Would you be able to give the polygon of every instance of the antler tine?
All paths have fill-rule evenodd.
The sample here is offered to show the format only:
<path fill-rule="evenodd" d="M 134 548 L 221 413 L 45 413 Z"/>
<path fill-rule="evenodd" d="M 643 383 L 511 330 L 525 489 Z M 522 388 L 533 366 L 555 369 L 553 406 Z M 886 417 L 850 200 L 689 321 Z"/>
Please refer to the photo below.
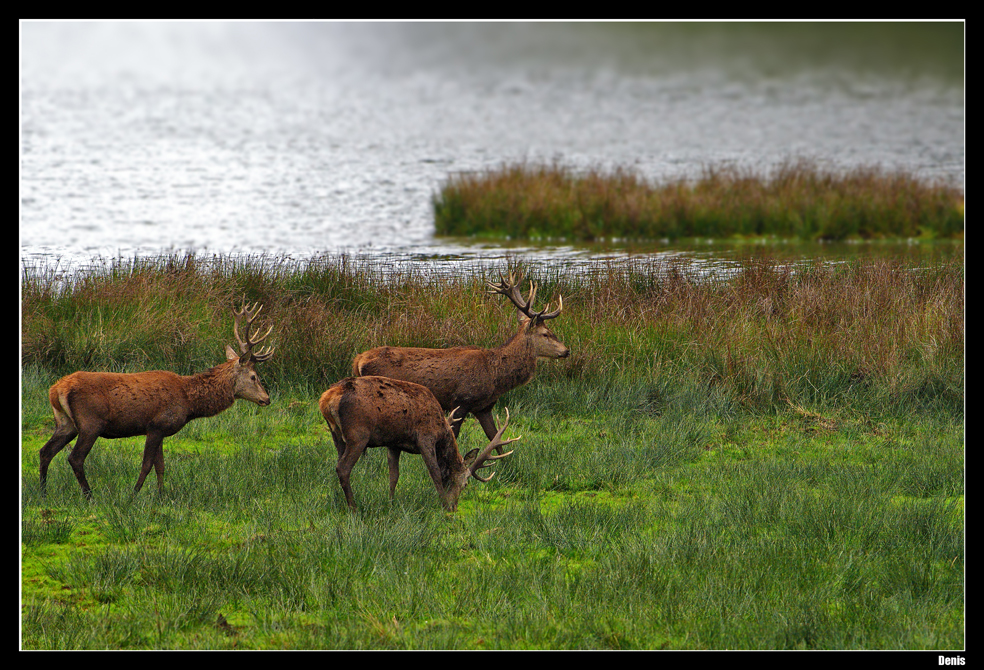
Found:
<path fill-rule="evenodd" d="M 272 331 L 274 326 L 270 325 L 267 330 L 264 334 L 254 339 L 250 339 L 251 345 L 255 345 L 259 343 L 265 339 L 270 335 Z"/>
<path fill-rule="evenodd" d="M 483 459 L 481 456 L 474 462 L 470 468 L 471 475 L 480 481 L 487 482 L 497 473 L 493 472 L 487 477 L 482 477 L 477 472 L 478 470 L 490 467 L 493 465 L 492 461 L 507 457 L 512 454 L 514 450 L 510 450 L 501 454 L 486 454 Z M 522 436 L 510 439 L 503 442 L 501 444 L 506 444 L 520 440 Z"/>
<path fill-rule="evenodd" d="M 543 309 L 538 312 L 529 313 L 533 310 L 531 309 L 526 313 L 532 321 L 533 320 L 537 323 L 541 323 L 544 321 L 555 318 L 560 314 L 563 308 L 562 295 L 558 295 L 558 309 L 548 313 L 549 303 L 546 304 Z M 527 305 L 532 305 L 536 293 L 537 287 L 531 280 L 531 289 L 530 296 L 527 301 Z"/>
<path fill-rule="evenodd" d="M 487 280 L 487 284 L 489 288 L 489 293 L 506 295 L 508 298 L 511 287 L 515 286 L 514 274 L 510 272 L 508 281 L 500 272 L 500 282 L 497 284 L 491 281 Z"/>
<path fill-rule="evenodd" d="M 543 313 L 549 308 L 549 302 L 545 307 L 543 311 L 538 314 L 538 320 L 543 321 L 550 319 L 556 318 L 561 312 L 563 308 L 563 302 L 562 295 L 558 294 L 558 307 L 555 311 L 547 313 Z"/>
<path fill-rule="evenodd" d="M 530 290 L 526 299 L 525 303 L 530 312 L 532 310 L 532 306 L 534 302 L 538 287 L 531 279 L 530 281 Z M 518 285 L 516 289 L 518 295 Z"/>
<path fill-rule="evenodd" d="M 563 308 L 562 294 L 558 296 L 558 309 L 548 313 L 549 303 L 538 313 L 532 307 L 539 286 L 530 279 L 530 289 L 527 298 L 523 299 L 518 284 L 523 280 L 515 281 L 514 274 L 510 273 L 508 282 L 500 273 L 500 281 L 497 285 L 491 281 L 487 282 L 491 293 L 503 294 L 510 299 L 518 310 L 536 324 L 559 316 Z"/>
<path fill-rule="evenodd" d="M 455 416 L 456 412 L 460 409 L 460 405 L 451 410 L 451 412 L 444 418 L 447 424 L 449 429 L 453 430 L 455 423 L 463 421 L 464 417 L 467 413 L 460 417 Z"/>
<path fill-rule="evenodd" d="M 531 279 L 529 296 L 524 301 L 519 286 L 522 280 L 522 277 L 517 281 L 514 274 L 510 273 L 508 281 L 500 273 L 500 281 L 497 285 L 491 281 L 487 282 L 490 289 L 489 293 L 495 293 L 503 295 L 510 299 L 516 308 L 526 316 L 531 319 L 537 318 L 537 314 L 530 308 L 535 298 L 537 288 Z"/>
<path fill-rule="evenodd" d="M 239 344 L 241 353 L 244 354 L 252 352 L 251 359 L 257 362 L 267 361 L 273 354 L 274 348 L 270 347 L 262 348 L 254 352 L 254 347 L 268 337 L 275 326 L 271 325 L 263 334 L 258 337 L 250 335 L 250 331 L 263 306 L 256 301 L 251 305 L 247 303 L 244 296 L 242 308 L 237 310 L 233 307 L 234 317 L 234 334 Z M 240 336 L 239 327 L 245 315 L 246 320 L 245 329 L 245 336 Z"/>
<path fill-rule="evenodd" d="M 275 351 L 275 347 L 265 347 L 253 353 L 251 358 L 256 362 L 264 362 L 270 359 Z"/>
<path fill-rule="evenodd" d="M 487 477 L 483 477 L 477 474 L 477 470 L 492 466 L 490 461 L 498 460 L 506 457 L 513 453 L 513 449 L 507 452 L 494 455 L 491 454 L 492 450 L 505 445 L 520 440 L 521 436 L 505 440 L 501 439 L 509 421 L 509 412 L 507 407 L 506 412 L 506 419 L 496 434 L 486 447 L 481 451 L 469 467 L 469 471 L 470 475 L 483 482 L 487 482 L 495 475 L 495 471 Z"/>
<path fill-rule="evenodd" d="M 255 301 L 251 306 L 246 300 L 244 295 L 244 300 L 242 308 L 239 310 L 234 309 L 234 313 L 239 317 L 245 315 L 250 323 L 252 322 L 262 309 L 264 306 Z"/>
<path fill-rule="evenodd" d="M 473 468 L 471 472 L 471 476 L 480 481 L 484 483 L 489 482 L 493 477 L 497 473 L 493 472 L 487 477 L 480 476 L 477 472 L 478 468 Z"/>

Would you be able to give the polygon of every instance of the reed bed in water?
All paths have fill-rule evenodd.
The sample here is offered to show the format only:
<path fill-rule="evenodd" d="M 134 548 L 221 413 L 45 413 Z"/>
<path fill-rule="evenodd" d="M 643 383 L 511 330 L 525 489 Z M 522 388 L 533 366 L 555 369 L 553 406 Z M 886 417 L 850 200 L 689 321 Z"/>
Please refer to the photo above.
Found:
<path fill-rule="evenodd" d="M 696 180 L 682 178 L 654 184 L 627 168 L 577 170 L 557 164 L 508 164 L 488 171 L 454 174 L 433 198 L 437 233 L 444 235 L 505 237 L 517 239 L 561 239 L 583 241 L 618 238 L 628 240 L 703 237 L 722 238 L 772 236 L 813 240 L 830 240 L 888 238 L 959 238 L 964 231 L 963 191 L 950 185 L 926 182 L 904 172 L 865 167 L 839 172 L 825 170 L 806 160 L 781 164 L 768 175 L 732 166 L 708 166 Z"/>
<path fill-rule="evenodd" d="M 538 307 L 562 293 L 565 312 L 550 324 L 572 351 L 570 359 L 541 365 L 537 378 L 607 384 L 645 380 L 657 396 L 678 384 L 718 386 L 741 402 L 757 406 L 872 392 L 886 398 L 935 398 L 962 407 L 964 352 L 964 265 L 958 258 L 925 269 L 883 260 L 792 267 L 767 258 L 748 259 L 734 275 L 712 277 L 684 259 L 600 263 L 591 271 L 512 266 L 440 276 L 414 267 L 385 272 L 369 263 L 334 256 L 294 263 L 263 257 L 204 257 L 189 255 L 115 261 L 107 266 L 68 277 L 25 272 L 22 283 L 22 363 L 56 376 L 81 369 L 130 371 L 167 368 L 187 375 L 222 362 L 224 345 L 232 342 L 232 306 L 246 299 L 259 302 L 274 331 L 275 356 L 262 370 L 268 386 L 322 389 L 350 373 L 351 359 L 360 351 L 383 344 L 436 347 L 464 345 L 498 346 L 517 330 L 513 308 L 486 291 L 485 281 L 508 269 L 525 273 L 539 283 Z"/>

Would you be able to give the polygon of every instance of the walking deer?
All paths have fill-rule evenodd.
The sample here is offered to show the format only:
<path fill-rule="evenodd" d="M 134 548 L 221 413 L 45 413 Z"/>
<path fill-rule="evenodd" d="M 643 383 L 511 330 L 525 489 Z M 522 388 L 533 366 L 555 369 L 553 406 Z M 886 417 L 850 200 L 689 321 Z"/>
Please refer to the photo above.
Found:
<path fill-rule="evenodd" d="M 136 373 L 76 372 L 63 377 L 50 388 L 49 397 L 56 423 L 54 434 L 40 450 L 40 485 L 44 495 L 49 464 L 56 454 L 77 436 L 77 442 L 67 458 L 85 496 L 91 498 L 91 488 L 84 473 L 84 461 L 99 436 L 110 439 L 146 435 L 142 466 L 133 493 L 139 492 L 151 468 L 155 468 L 159 490 L 163 489 L 163 439 L 176 433 L 191 420 L 215 415 L 231 407 L 238 397 L 266 407 L 271 402 L 255 369 L 255 364 L 269 360 L 274 350 L 268 346 L 254 351 L 254 347 L 269 336 L 273 327 L 254 339 L 249 332 L 262 306 L 244 304 L 241 310 L 234 310 L 234 334 L 239 344 L 240 354 L 227 345 L 225 362 L 199 374 L 184 376 L 161 370 Z M 240 338 L 240 326 L 245 316 L 245 335 Z"/>
<path fill-rule="evenodd" d="M 563 300 L 561 295 L 556 310 L 548 313 L 549 303 L 538 313 L 532 309 L 537 287 L 531 280 L 528 298 L 523 299 L 517 282 L 511 273 L 508 280 L 500 276 L 500 283 L 488 282 L 489 293 L 505 295 L 516 307 L 519 320 L 518 332 L 498 348 L 485 349 L 473 345 L 441 349 L 383 346 L 360 353 L 353 361 L 353 376 L 376 375 L 414 382 L 429 388 L 446 412 L 459 407 L 457 416 L 462 419 L 469 413 L 475 415 L 489 440 L 498 433 L 491 413 L 497 401 L 503 394 L 528 382 L 534 374 L 538 358 L 566 358 L 571 352 L 544 323 L 559 316 L 563 308 Z M 457 422 L 452 430 L 458 436 L 462 422 Z"/>
<path fill-rule="evenodd" d="M 402 452 L 421 455 L 444 507 L 451 512 L 456 511 L 459 497 L 471 477 L 487 483 L 495 473 L 483 478 L 477 471 L 489 467 L 492 461 L 508 456 L 512 451 L 491 455 L 491 451 L 521 438 L 501 439 L 509 420 L 507 409 L 505 422 L 483 450 L 473 449 L 464 458 L 460 455 L 457 442 L 451 423 L 457 420 L 453 411 L 451 422 L 446 418 L 443 410 L 431 391 L 419 384 L 377 376 L 348 377 L 333 385 L 320 396 L 319 407 L 330 429 L 338 455 L 336 472 L 350 509 L 356 509 L 350 481 L 351 471 L 366 449 L 372 447 L 387 447 L 388 456 L 390 499 L 394 497 L 399 475 L 399 460 Z"/>

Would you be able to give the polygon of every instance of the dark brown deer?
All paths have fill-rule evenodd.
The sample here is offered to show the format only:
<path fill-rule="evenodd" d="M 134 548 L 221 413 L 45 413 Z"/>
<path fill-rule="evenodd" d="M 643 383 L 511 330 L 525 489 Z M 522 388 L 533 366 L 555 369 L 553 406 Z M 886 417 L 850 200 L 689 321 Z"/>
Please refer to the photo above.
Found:
<path fill-rule="evenodd" d="M 273 354 L 272 348 L 267 347 L 254 351 L 254 347 L 271 334 L 272 326 L 261 336 L 252 339 L 249 331 L 263 306 L 245 304 L 240 311 L 234 310 L 235 319 L 233 329 L 240 348 L 240 354 L 227 345 L 225 362 L 197 375 L 181 376 L 169 371 L 152 371 L 136 373 L 76 372 L 61 378 L 48 390 L 56 424 L 54 434 L 40 450 L 40 480 L 42 495 L 45 491 L 48 466 L 55 455 L 77 436 L 77 442 L 67 458 L 85 495 L 91 498 L 91 489 L 84 473 L 84 461 L 99 436 L 110 439 L 146 435 L 142 466 L 134 491 L 139 492 L 151 468 L 155 468 L 159 490 L 163 489 L 163 439 L 176 433 L 191 420 L 215 415 L 229 408 L 238 397 L 263 406 L 270 405 L 270 399 L 255 369 L 255 364 L 269 359 Z M 240 337 L 239 329 L 245 316 L 245 336 Z"/>
<path fill-rule="evenodd" d="M 399 475 L 399 460 L 402 452 L 421 455 L 444 507 L 451 512 L 456 511 L 459 497 L 471 477 L 487 483 L 494 474 L 484 477 L 478 474 L 478 470 L 490 466 L 492 461 L 508 456 L 512 451 L 490 456 L 492 450 L 519 439 L 501 440 L 508 423 L 508 409 L 505 422 L 483 450 L 473 449 L 463 458 L 459 452 L 455 434 L 438 401 L 426 387 L 415 383 L 376 376 L 346 378 L 331 386 L 320 398 L 319 407 L 330 429 L 338 455 L 336 472 L 350 509 L 356 509 L 350 482 L 351 471 L 366 449 L 372 447 L 387 447 L 388 453 L 390 499 L 394 497 Z"/>
<path fill-rule="evenodd" d="M 544 323 L 559 316 L 563 308 L 562 295 L 556 310 L 548 313 L 549 303 L 538 313 L 532 309 L 537 287 L 531 280 L 529 296 L 524 300 L 518 286 L 519 282 L 510 274 L 508 281 L 504 278 L 497 284 L 488 281 L 490 293 L 505 295 L 518 309 L 519 325 L 517 333 L 501 346 L 489 349 L 472 346 L 462 346 L 442 349 L 382 346 L 364 352 L 356 356 L 353 363 L 353 376 L 376 375 L 414 382 L 430 388 L 446 413 L 459 407 L 457 416 L 463 419 L 469 412 L 476 416 L 489 440 L 498 433 L 491 412 L 501 395 L 528 382 L 534 374 L 538 358 L 566 358 L 571 352 Z M 461 421 L 454 424 L 455 437 L 459 434 Z"/>

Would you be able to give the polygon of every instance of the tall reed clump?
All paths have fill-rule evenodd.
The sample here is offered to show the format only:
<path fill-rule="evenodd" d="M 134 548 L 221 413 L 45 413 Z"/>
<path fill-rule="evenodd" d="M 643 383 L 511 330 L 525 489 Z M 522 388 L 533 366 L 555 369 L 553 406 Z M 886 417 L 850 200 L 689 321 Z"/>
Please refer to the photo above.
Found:
<path fill-rule="evenodd" d="M 562 293 L 565 311 L 552 326 L 573 352 L 569 359 L 541 364 L 537 382 L 586 385 L 643 384 L 654 403 L 678 387 L 718 389 L 740 403 L 761 407 L 855 397 L 942 402 L 959 410 L 963 403 L 964 329 L 964 265 L 958 258 L 925 269 L 883 259 L 792 267 L 767 258 L 748 258 L 736 274 L 715 276 L 686 261 L 653 259 L 599 263 L 590 270 L 511 268 L 526 272 L 539 283 L 538 298 L 545 302 Z M 354 354 L 377 345 L 444 347 L 463 345 L 498 346 L 516 331 L 515 309 L 489 295 L 484 284 L 495 272 L 473 271 L 439 276 L 422 269 L 384 270 L 369 263 L 331 257 L 289 263 L 272 259 L 188 256 L 114 262 L 112 266 L 66 279 L 26 273 L 22 285 L 22 364 L 57 376 L 81 369 L 123 370 L 168 369 L 187 375 L 221 363 L 225 344 L 232 342 L 232 307 L 245 299 L 264 304 L 262 315 L 276 327 L 270 341 L 277 351 L 261 372 L 268 387 L 323 388 L 350 374 Z"/>
<path fill-rule="evenodd" d="M 635 240 L 703 237 L 772 236 L 813 240 L 892 238 L 960 238 L 964 231 L 963 192 L 949 185 L 924 182 L 907 173 L 864 166 L 842 172 L 826 171 L 807 161 L 785 162 L 766 175 L 728 165 L 705 167 L 697 180 L 678 179 L 659 184 L 650 183 L 632 171 L 621 167 L 608 171 L 596 168 L 580 171 L 556 164 L 514 164 L 487 171 L 454 174 L 433 198 L 437 234 L 456 236 L 488 236 L 524 239 L 553 238 L 587 241 L 616 238 Z"/>

